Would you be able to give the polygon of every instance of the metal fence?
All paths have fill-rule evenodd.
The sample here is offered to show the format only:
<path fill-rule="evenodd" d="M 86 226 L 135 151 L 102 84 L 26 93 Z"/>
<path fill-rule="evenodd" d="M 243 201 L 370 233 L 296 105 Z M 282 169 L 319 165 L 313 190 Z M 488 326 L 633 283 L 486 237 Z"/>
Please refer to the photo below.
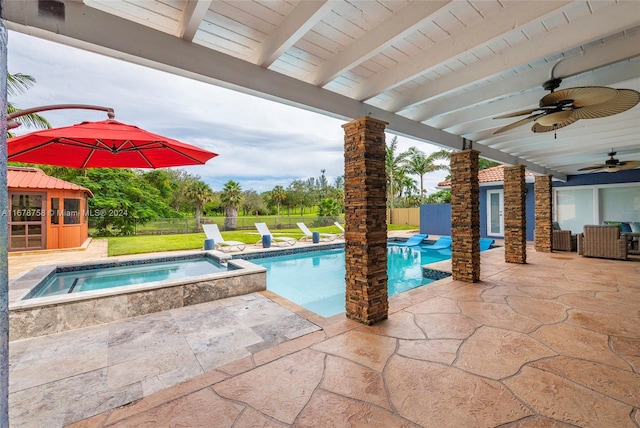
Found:
<path fill-rule="evenodd" d="M 255 222 L 263 222 L 267 224 L 270 229 L 293 229 L 297 228 L 296 222 L 304 222 L 307 226 L 316 227 L 333 225 L 334 220 L 344 224 L 344 216 L 328 217 L 294 216 L 280 215 L 282 216 L 261 216 L 235 217 L 235 227 L 230 228 L 226 226 L 226 217 L 203 217 L 200 224 L 217 224 L 221 230 L 248 230 L 255 229 Z M 160 218 L 142 223 L 136 223 L 134 226 L 134 235 L 170 234 L 193 233 L 202 232 L 202 227 L 198 228 L 196 222 L 196 218 Z M 90 228 L 89 233 L 95 236 L 95 228 Z"/>
<path fill-rule="evenodd" d="M 264 222 L 272 229 L 297 229 L 296 222 L 303 222 L 308 226 L 312 227 L 331 226 L 335 220 L 344 225 L 344 215 L 333 217 L 321 217 L 286 215 L 279 216 L 251 216 L 235 218 L 235 227 L 227 227 L 226 217 L 202 217 L 201 224 L 212 223 L 217 224 L 221 230 L 253 230 L 256 222 Z M 196 218 L 160 218 L 149 221 L 135 224 L 133 234 L 138 235 L 170 234 L 193 233 L 202 232 L 202 229 L 197 227 Z M 420 226 L 419 208 L 397 208 L 392 210 L 387 210 L 387 223 Z M 95 228 L 89 228 L 89 233 L 95 236 Z"/>

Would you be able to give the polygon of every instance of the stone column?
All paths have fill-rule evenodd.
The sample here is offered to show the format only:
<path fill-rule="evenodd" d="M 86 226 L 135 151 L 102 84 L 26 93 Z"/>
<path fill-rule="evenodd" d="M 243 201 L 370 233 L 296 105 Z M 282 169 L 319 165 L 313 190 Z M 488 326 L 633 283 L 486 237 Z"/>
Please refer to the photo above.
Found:
<path fill-rule="evenodd" d="M 552 247 L 552 182 L 550 174 L 541 176 L 536 176 L 534 185 L 535 193 L 535 251 L 551 253 Z"/>
<path fill-rule="evenodd" d="M 456 153 L 452 153 L 450 162 L 451 182 L 451 207 L 452 259 L 452 279 L 468 282 L 478 282 L 480 277 L 480 251 L 479 247 L 480 229 L 479 200 L 478 163 L 479 152 L 475 150 L 467 150 Z"/>
<path fill-rule="evenodd" d="M 385 122 L 367 117 L 363 117 L 343 125 L 345 133 L 344 145 L 345 167 L 344 187 L 345 191 L 345 242 L 346 264 L 346 313 L 347 317 L 367 325 L 386 319 L 388 314 L 386 197 L 385 152 Z"/>
<path fill-rule="evenodd" d="M 505 261 L 509 263 L 518 263 L 522 264 L 526 263 L 526 201 L 525 168 L 523 165 L 515 165 L 504 168 L 504 216 L 505 238 Z"/>

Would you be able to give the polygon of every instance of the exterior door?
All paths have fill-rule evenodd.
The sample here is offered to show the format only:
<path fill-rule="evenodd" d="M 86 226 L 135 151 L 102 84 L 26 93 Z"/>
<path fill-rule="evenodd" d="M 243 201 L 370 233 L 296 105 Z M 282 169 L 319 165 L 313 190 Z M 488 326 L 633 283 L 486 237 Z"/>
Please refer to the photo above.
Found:
<path fill-rule="evenodd" d="M 45 222 L 46 216 L 46 194 L 9 192 L 10 208 L 8 230 L 9 228 L 9 250 L 29 250 L 42 249 L 46 248 L 45 234 L 46 226 Z"/>
<path fill-rule="evenodd" d="M 491 190 L 487 190 L 487 235 L 489 236 L 504 237 L 504 227 L 503 206 L 504 202 L 503 197 L 503 189 L 493 189 Z"/>

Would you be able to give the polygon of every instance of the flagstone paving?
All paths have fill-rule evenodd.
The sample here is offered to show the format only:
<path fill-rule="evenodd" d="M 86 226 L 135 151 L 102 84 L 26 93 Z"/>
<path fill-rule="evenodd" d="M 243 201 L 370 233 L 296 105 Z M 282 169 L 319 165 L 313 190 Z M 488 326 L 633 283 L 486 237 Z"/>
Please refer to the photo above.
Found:
<path fill-rule="evenodd" d="M 481 282 L 469 284 L 447 279 L 392 297 L 389 319 L 369 327 L 337 316 L 326 320 L 313 318 L 323 329 L 253 351 L 225 364 L 210 360 L 210 355 L 232 342 L 204 344 L 191 354 L 210 369 L 199 375 L 189 371 L 193 361 L 179 352 L 163 357 L 161 350 L 180 342 L 171 334 L 164 340 L 153 329 L 126 336 L 114 328 L 94 340 L 98 345 L 78 344 L 78 351 L 92 353 L 103 342 L 132 341 L 140 349 L 155 349 L 159 360 L 185 362 L 179 375 L 189 380 L 168 388 L 143 380 L 155 378 L 153 371 L 145 368 L 149 360 L 142 359 L 131 375 L 131 382 L 157 391 L 145 396 L 138 389 L 124 389 L 124 372 L 115 377 L 112 394 L 107 397 L 101 387 L 110 370 L 95 368 L 103 364 L 99 352 L 73 368 L 58 369 L 76 384 L 83 384 L 95 415 L 70 425 L 77 428 L 90 427 L 188 426 L 193 427 L 297 426 L 448 427 L 640 427 L 640 258 L 622 261 L 588 259 L 573 253 L 539 253 L 527 246 L 527 264 L 505 264 L 503 247 L 483 252 Z M 33 388 L 25 363 L 28 359 L 36 368 L 44 364 L 28 354 L 30 347 L 19 343 L 12 350 L 12 373 L 24 373 L 25 379 L 11 379 L 27 391 Z M 48 387 L 20 406 L 34 416 L 60 391 Z M 133 349 L 106 356 L 118 360 L 142 358 Z M 48 357 L 69 362 L 66 348 L 47 353 Z M 193 320 L 186 337 L 198 338 L 200 326 Z M 247 349 L 252 336 L 240 334 L 236 339 Z M 70 409 L 62 423 L 73 422 Z M 269 293 L 256 296 L 282 301 Z M 298 315 L 307 313 L 285 304 Z M 446 271 L 447 262 L 438 263 Z"/>
<path fill-rule="evenodd" d="M 196 377 L 216 368 L 274 345 L 317 331 L 319 327 L 258 293 L 151 314 L 113 323 L 75 330 L 58 334 L 10 342 L 10 363 L 9 400 L 11 425 L 17 427 L 60 427 L 110 409 L 139 400 L 156 392 Z M 198 400 L 207 395 L 205 391 L 194 395 Z"/>

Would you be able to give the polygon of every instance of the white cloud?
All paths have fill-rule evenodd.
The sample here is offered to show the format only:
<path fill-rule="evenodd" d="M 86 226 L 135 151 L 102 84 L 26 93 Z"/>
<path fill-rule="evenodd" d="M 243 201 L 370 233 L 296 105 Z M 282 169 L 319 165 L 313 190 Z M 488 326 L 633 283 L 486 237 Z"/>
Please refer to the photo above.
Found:
<path fill-rule="evenodd" d="M 101 105 L 114 108 L 117 120 L 219 153 L 207 165 L 187 168 L 189 172 L 200 175 L 214 190 L 219 190 L 228 179 L 239 181 L 243 188 L 260 192 L 271 189 L 276 185 L 288 186 L 293 180 L 319 176 L 323 168 L 330 182 L 344 173 L 342 121 L 315 113 L 129 63 L 10 31 L 8 45 L 8 68 L 10 73 L 30 74 L 38 81 L 33 88 L 10 100 L 20 108 L 67 103 Z M 60 110 L 42 113 L 54 127 L 65 126 L 87 120 L 106 120 L 106 113 L 83 110 Z M 428 154 L 438 147 L 398 136 L 399 150 L 403 151 L 414 145 Z M 447 174 L 439 172 L 425 175 L 425 188 L 431 190 Z M 19 128 L 14 132 L 19 135 L 32 130 Z"/>

